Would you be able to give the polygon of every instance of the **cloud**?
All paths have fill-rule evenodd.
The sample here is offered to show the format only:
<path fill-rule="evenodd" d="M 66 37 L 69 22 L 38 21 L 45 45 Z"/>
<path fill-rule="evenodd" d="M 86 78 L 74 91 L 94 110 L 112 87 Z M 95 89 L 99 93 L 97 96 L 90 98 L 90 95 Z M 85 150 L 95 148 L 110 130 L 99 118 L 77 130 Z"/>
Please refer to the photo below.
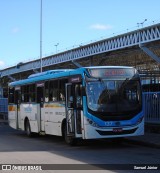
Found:
<path fill-rule="evenodd" d="M 97 24 L 93 24 L 95 25 L 91 25 L 90 28 L 90 29 L 101 30 L 109 30 L 113 28 L 111 25 Z"/>

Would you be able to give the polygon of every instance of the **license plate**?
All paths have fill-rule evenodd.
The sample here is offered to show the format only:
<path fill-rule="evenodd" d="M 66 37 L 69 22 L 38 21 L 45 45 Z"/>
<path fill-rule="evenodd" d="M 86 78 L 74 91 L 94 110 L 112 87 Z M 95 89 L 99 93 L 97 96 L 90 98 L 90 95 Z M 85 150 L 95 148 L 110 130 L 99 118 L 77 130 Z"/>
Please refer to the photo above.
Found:
<path fill-rule="evenodd" d="M 113 128 L 113 132 L 122 132 L 124 130 L 121 128 Z"/>

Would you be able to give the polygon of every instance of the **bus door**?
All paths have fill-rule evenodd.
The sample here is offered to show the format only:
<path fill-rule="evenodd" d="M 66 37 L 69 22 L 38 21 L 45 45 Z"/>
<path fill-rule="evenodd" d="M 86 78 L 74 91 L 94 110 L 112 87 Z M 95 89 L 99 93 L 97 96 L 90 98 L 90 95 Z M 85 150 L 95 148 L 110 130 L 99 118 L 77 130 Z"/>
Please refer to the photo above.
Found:
<path fill-rule="evenodd" d="M 38 83 L 37 86 L 37 94 L 36 92 L 37 98 L 37 115 L 38 129 L 39 133 L 40 132 L 42 128 L 41 125 L 42 118 L 40 117 L 42 116 L 41 113 L 42 113 L 41 109 L 43 108 L 44 98 L 44 83 Z"/>
<path fill-rule="evenodd" d="M 67 135 L 69 136 L 78 137 L 82 137 L 82 133 L 81 129 L 82 129 L 81 125 L 81 121 L 82 105 L 81 87 L 81 84 L 69 83 L 67 84 L 66 85 L 66 117 L 67 131 Z"/>
<path fill-rule="evenodd" d="M 21 92 L 20 87 L 15 87 L 15 101 L 14 101 L 16 105 L 16 127 L 17 129 L 21 128 L 21 117 L 20 108 L 21 96 Z"/>

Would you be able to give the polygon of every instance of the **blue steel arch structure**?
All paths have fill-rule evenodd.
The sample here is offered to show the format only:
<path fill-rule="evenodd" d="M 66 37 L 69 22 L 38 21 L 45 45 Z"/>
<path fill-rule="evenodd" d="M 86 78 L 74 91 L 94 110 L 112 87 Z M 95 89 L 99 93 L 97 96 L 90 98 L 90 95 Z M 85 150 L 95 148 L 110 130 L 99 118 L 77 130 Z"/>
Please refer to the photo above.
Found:
<path fill-rule="evenodd" d="M 105 39 L 89 44 L 82 46 L 63 52 L 46 57 L 42 59 L 42 67 L 45 67 L 53 65 L 62 63 L 76 60 L 108 52 L 118 50 L 135 46 L 139 46 L 146 54 L 151 55 L 151 52 L 145 47 L 145 43 L 146 44 L 160 40 L 160 24 L 156 24 L 130 32 L 110 38 Z M 16 69 L 16 66 L 15 66 L 1 70 L 0 71 L 1 78 L 2 77 L 9 76 L 15 74 L 31 70 L 39 69 L 41 64 L 39 59 L 25 63 L 21 63 Z M 155 55 L 152 58 L 156 60 L 159 64 L 160 62 L 160 58 Z"/>

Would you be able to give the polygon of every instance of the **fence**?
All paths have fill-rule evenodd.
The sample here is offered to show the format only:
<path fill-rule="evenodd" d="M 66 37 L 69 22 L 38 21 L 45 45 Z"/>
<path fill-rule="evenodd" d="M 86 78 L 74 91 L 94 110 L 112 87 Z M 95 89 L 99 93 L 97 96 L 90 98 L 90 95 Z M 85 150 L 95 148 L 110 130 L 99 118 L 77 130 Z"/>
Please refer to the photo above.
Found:
<path fill-rule="evenodd" d="M 4 119 L 7 119 L 8 111 L 8 99 L 6 98 L 0 98 L 0 117 Z"/>
<path fill-rule="evenodd" d="M 160 124 L 160 92 L 144 92 L 143 95 L 143 105 L 145 118 L 145 122 L 147 123 Z"/>

